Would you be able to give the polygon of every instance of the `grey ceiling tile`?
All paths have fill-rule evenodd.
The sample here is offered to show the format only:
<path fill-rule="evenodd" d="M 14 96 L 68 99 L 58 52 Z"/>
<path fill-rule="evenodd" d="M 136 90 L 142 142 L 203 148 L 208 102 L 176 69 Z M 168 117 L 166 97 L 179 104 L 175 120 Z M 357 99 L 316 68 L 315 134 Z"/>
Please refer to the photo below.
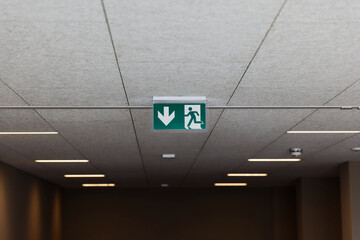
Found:
<path fill-rule="evenodd" d="M 360 116 L 360 112 L 357 110 L 318 110 L 308 118 L 295 127 L 293 130 L 315 130 L 322 131 L 326 130 L 331 131 L 337 130 L 344 131 L 360 130 L 360 124 L 358 120 Z M 335 135 L 328 137 L 334 137 Z"/>
<path fill-rule="evenodd" d="M 47 169 L 54 172 L 55 173 L 62 177 L 66 174 L 103 174 L 103 172 L 93 166 L 91 162 L 87 163 L 37 163 L 35 164 L 41 165 Z M 104 178 L 98 178 L 101 180 Z M 77 159 L 81 159 L 83 158 L 79 158 Z M 72 179 L 67 179 L 70 180 Z"/>
<path fill-rule="evenodd" d="M 37 113 L 32 110 L 24 110 L 4 109 L 0 109 L 0 132 L 54 132 L 54 129 L 49 126 Z M 3 135 L 2 137 L 17 137 L 15 136 Z M 21 105 L 26 105 L 24 104 L 18 104 Z M 19 137 L 22 138 L 22 136 Z"/>
<path fill-rule="evenodd" d="M 360 75 L 359 78 L 356 83 L 347 89 L 335 98 L 330 102 L 327 105 L 349 106 L 360 106 L 360 94 L 359 96 L 360 88 Z"/>
<path fill-rule="evenodd" d="M 222 1 L 177 2 L 161 1 L 149 3 L 142 1 L 105 1 L 115 45 L 127 90 L 129 94 L 129 99 L 132 104 L 144 104 L 146 99 L 156 95 L 205 95 L 215 104 L 222 104 L 226 103 L 247 65 L 281 6 L 282 1 L 231 1 L 224 5 Z"/>
<path fill-rule="evenodd" d="M 87 1 L 89 0 L 64 0 L 60 1 L 54 0 L 49 0 L 45 1 L 39 0 L 2 0 L 0 6 L 0 21 L 7 22 L 27 22 L 31 21 L 52 22 L 66 21 L 89 22 L 105 22 L 101 2 L 93 0 Z"/>
<path fill-rule="evenodd" d="M 310 0 L 306 0 L 302 1 L 288 1 L 282 15 L 279 18 L 279 22 L 307 22 L 311 23 L 318 22 L 332 22 L 330 23 L 339 22 L 345 23 L 352 22 L 360 22 L 359 9 L 360 11 L 360 5 L 359 1 L 355 0 L 342 1 L 332 0 L 318 0 L 314 1 Z"/>
<path fill-rule="evenodd" d="M 346 140 L 342 141 L 337 144 L 318 153 L 314 155 L 310 158 L 312 162 L 315 162 L 319 164 L 323 163 L 324 165 L 328 165 L 329 163 L 338 167 L 339 165 L 348 161 L 358 161 L 360 160 L 360 156 L 359 152 L 356 152 L 352 151 L 352 148 L 360 146 L 360 136 L 358 133 L 357 135 L 350 137 Z"/>
<path fill-rule="evenodd" d="M 0 138 L 0 143 L 12 148 L 21 153 L 32 160 L 41 159 L 82 159 L 81 155 L 80 155 L 66 142 L 58 135 L 2 135 Z"/>
<path fill-rule="evenodd" d="M 41 114 L 68 140 L 82 153 L 91 161 L 93 165 L 106 174 L 110 179 L 123 186 L 132 185 L 141 186 L 145 186 L 145 178 L 143 168 L 134 133 L 130 117 L 128 110 L 40 110 Z"/>
<path fill-rule="evenodd" d="M 221 105 L 225 104 L 237 82 L 241 76 L 240 68 L 243 69 L 245 68 L 237 63 L 214 65 L 206 63 L 200 63 L 196 64 L 188 63 L 153 63 L 131 64 L 122 64 L 122 72 L 131 105 L 150 105 L 153 96 L 206 96 L 209 105 Z"/>
<path fill-rule="evenodd" d="M 0 150 L 1 154 L 0 161 L 8 165 L 16 168 L 29 174 L 34 175 L 41 178 L 45 180 L 56 184 L 63 187 L 69 187 L 69 184 L 65 184 L 64 181 L 63 176 L 55 170 L 52 170 L 40 164 L 35 163 L 34 161 L 19 153 L 1 144 L 0 145 Z"/>
<path fill-rule="evenodd" d="M 253 62 L 233 98 L 230 104 L 279 105 L 321 105 L 359 79 L 360 71 L 357 67 L 360 63 L 357 53 L 360 49 L 360 23 L 349 23 L 345 26 L 340 23 L 282 23 L 276 23 Z"/>
<path fill-rule="evenodd" d="M 205 147 L 196 163 L 190 173 L 187 182 L 189 182 L 193 179 L 211 178 L 213 176 L 224 176 L 229 171 L 242 164 L 246 163 L 248 158 L 254 157 L 254 155 L 275 139 L 283 134 L 300 120 L 311 112 L 308 110 L 226 110 Z"/>
<path fill-rule="evenodd" d="M 302 148 L 303 152 L 300 158 L 306 158 L 316 153 L 345 139 L 355 134 L 286 134 L 280 138 L 261 152 L 255 156 L 258 158 L 292 158 L 289 149 L 295 147 Z"/>
<path fill-rule="evenodd" d="M 272 169 L 266 167 L 275 178 L 281 179 L 285 182 L 294 179 L 302 177 L 329 177 L 338 175 L 338 166 L 347 161 L 353 161 L 358 159 L 358 154 L 352 151 L 351 148 L 356 146 L 359 138 L 357 134 L 285 134 L 258 154 L 255 156 L 259 158 L 274 157 L 283 158 L 289 156 L 288 147 L 301 147 L 303 150 L 302 161 L 297 164 L 293 164 Z M 358 122 L 360 114 L 358 110 L 317 110 L 310 116 L 291 130 L 356 130 L 360 129 Z M 329 102 L 327 105 L 352 105 L 357 103 L 359 82 L 343 92 L 338 96 Z M 240 165 L 236 170 L 244 169 L 244 165 Z M 267 181 L 273 181 L 271 178 Z"/>
<path fill-rule="evenodd" d="M 153 130 L 152 110 L 134 110 L 133 114 L 138 135 L 140 145 L 144 160 L 145 167 L 149 180 L 150 186 L 158 186 L 162 183 L 168 183 L 174 186 L 179 186 L 189 168 L 196 157 L 214 125 L 216 120 L 222 110 L 208 110 L 207 119 L 207 130 L 198 132 L 176 131 L 169 131 Z M 176 154 L 176 159 L 162 159 L 162 153 L 172 153 Z"/>
<path fill-rule="evenodd" d="M 9 87 L 5 85 L 2 81 L 1 74 L 0 77 L 0 101 L 2 106 L 21 106 L 25 104 L 23 100 L 12 91 Z"/>
<path fill-rule="evenodd" d="M 213 64 L 237 62 L 247 60 L 253 54 L 254 50 L 260 42 L 272 19 L 270 17 L 266 23 L 256 22 L 255 24 L 260 26 L 252 27 L 248 22 L 239 20 L 238 24 L 233 24 L 229 22 L 222 22 L 217 19 L 205 21 L 194 19 L 188 22 L 177 21 L 169 22 L 167 27 L 161 25 L 155 25 L 151 22 L 143 22 L 139 23 L 130 21 L 129 24 L 111 23 L 111 27 L 115 40 L 118 45 L 119 61 L 126 63 L 144 63 L 155 62 L 162 63 L 166 62 L 170 63 L 179 62 L 194 63 L 205 62 Z M 241 33 L 246 31 L 246 36 Z M 122 34 L 127 31 L 130 34 Z M 258 41 L 251 41 L 256 38 Z"/>
<path fill-rule="evenodd" d="M 0 31 L 0 40 L 4 43 L 0 47 L 0 63 L 1 79 L 11 87 L 32 105 L 119 105 L 126 104 L 126 99 L 113 52 L 108 32 L 105 24 L 91 23 L 8 23 Z"/>

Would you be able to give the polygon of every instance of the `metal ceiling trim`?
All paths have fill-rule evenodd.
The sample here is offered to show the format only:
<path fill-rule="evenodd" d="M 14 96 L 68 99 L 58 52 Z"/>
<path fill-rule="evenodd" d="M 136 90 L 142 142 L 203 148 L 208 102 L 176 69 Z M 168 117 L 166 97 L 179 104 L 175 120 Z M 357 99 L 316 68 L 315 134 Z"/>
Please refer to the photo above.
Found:
<path fill-rule="evenodd" d="M 207 106 L 208 109 L 229 109 L 227 110 L 235 109 L 233 110 L 240 109 L 255 109 L 253 110 L 260 109 L 329 109 L 350 110 L 354 110 L 352 109 L 360 110 L 360 106 Z M 14 109 L 12 110 L 21 109 L 52 109 L 56 110 L 69 109 L 92 109 L 96 110 L 105 109 L 152 109 L 154 106 L 0 106 L 0 109 Z"/>

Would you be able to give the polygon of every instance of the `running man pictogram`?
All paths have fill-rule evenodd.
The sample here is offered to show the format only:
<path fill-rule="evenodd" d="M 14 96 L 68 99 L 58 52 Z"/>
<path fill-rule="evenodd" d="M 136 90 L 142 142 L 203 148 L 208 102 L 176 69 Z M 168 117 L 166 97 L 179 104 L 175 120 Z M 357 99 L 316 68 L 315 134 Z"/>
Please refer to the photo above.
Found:
<path fill-rule="evenodd" d="M 192 123 L 199 124 L 205 124 L 201 121 L 198 121 L 197 118 L 197 116 L 200 116 L 198 112 L 197 111 L 193 111 L 191 106 L 190 108 L 189 106 L 188 110 L 189 110 L 188 114 L 185 115 L 185 117 L 191 116 L 189 117 L 191 118 L 187 125 L 187 128 L 190 129 L 191 129 L 190 127 Z"/>

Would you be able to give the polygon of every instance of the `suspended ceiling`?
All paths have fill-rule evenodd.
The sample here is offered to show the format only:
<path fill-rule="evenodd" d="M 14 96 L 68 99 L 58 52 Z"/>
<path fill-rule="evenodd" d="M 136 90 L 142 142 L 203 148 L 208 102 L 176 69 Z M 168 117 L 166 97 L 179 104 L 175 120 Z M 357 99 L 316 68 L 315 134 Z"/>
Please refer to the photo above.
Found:
<path fill-rule="evenodd" d="M 262 105 L 277 106 L 296 105 L 360 105 L 360 13 L 360 2 L 355 0 L 344 1 L 328 0 L 228 0 L 185 0 L 181 1 L 111 0 L 3 0 L 0 5 L 0 106 L 11 106 L 71 106 L 152 105 L 152 96 L 206 96 L 210 106 Z M 172 187 L 212 187 L 215 182 L 247 182 L 249 187 L 290 185 L 300 177 L 329 177 L 338 175 L 338 166 L 347 161 L 358 160 L 360 154 L 350 151 L 352 147 L 360 146 L 360 136 L 356 134 L 286 134 L 286 130 L 360 130 L 360 111 L 295 109 L 289 110 L 208 110 L 208 131 L 191 133 L 152 131 L 152 111 L 147 109 L 126 110 L 0 110 L 0 131 L 58 131 L 60 135 L 0 135 L 0 161 L 66 188 L 77 188 L 84 182 L 113 182 L 120 188 L 160 187 L 163 182 Z M 302 161 L 294 163 L 250 163 L 247 158 L 289 158 L 289 147 L 299 147 L 303 149 Z M 36 164 L 35 159 L 89 159 L 91 163 L 73 164 Z M 226 178 L 227 172 L 265 172 L 270 175 L 265 178 Z M 106 179 L 67 179 L 62 176 L 71 173 L 105 173 Z M 162 153 L 176 153 L 176 159 L 162 159 Z"/>

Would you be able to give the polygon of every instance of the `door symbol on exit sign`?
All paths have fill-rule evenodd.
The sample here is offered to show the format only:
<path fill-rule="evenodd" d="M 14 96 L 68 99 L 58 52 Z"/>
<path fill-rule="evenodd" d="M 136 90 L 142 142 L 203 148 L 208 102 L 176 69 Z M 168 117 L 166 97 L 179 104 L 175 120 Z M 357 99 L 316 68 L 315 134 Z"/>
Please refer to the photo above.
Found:
<path fill-rule="evenodd" d="M 202 126 L 204 123 L 205 122 L 201 121 L 201 106 L 199 105 L 185 105 L 184 108 L 185 116 L 184 114 L 185 120 L 185 128 L 188 129 L 203 129 Z"/>

